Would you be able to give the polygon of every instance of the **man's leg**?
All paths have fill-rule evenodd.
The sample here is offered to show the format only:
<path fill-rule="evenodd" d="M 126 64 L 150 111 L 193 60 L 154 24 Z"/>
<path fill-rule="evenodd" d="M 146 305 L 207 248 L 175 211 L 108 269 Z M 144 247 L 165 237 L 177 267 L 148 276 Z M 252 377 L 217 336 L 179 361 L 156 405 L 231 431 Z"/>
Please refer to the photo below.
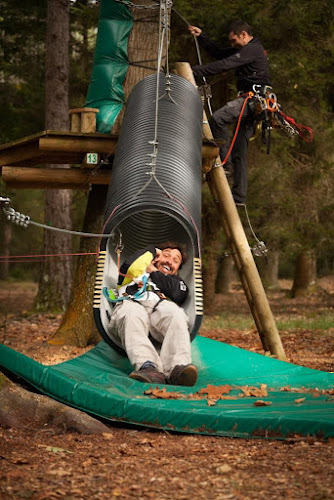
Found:
<path fill-rule="evenodd" d="M 113 340 L 123 348 L 135 370 L 139 370 L 145 362 L 149 361 L 154 364 L 156 368 L 159 372 L 163 372 L 163 367 L 159 356 L 154 346 L 148 337 L 149 333 L 149 314 L 144 306 L 137 302 L 130 300 L 126 300 L 121 303 L 116 305 L 109 324 L 110 329 Z M 154 302 L 151 308 L 153 311 Z"/>
<path fill-rule="evenodd" d="M 249 140 L 253 134 L 255 125 L 253 118 L 247 118 L 243 120 L 242 119 L 238 133 L 232 152 L 232 160 L 234 172 L 233 175 L 233 181 L 232 194 L 236 203 L 245 203 L 246 199 L 248 184 L 248 180 L 247 157 Z"/>
<path fill-rule="evenodd" d="M 188 322 L 188 318 L 183 309 L 170 301 L 164 300 L 159 303 L 154 312 L 152 312 L 150 319 L 150 330 L 153 337 L 162 344 L 160 355 L 163 367 L 164 374 L 169 377 L 174 367 L 178 365 L 186 366 L 191 363 L 191 346 Z"/>
<path fill-rule="evenodd" d="M 230 138 L 229 134 L 228 125 L 233 123 L 237 121 L 239 117 L 244 100 L 245 99 L 241 97 L 229 102 L 221 108 L 214 112 L 212 116 L 209 121 L 210 126 L 213 136 L 215 139 L 224 141 L 224 144 L 220 145 L 220 157 L 223 162 L 228 152 L 230 145 Z M 244 112 L 244 117 L 247 113 L 247 106 Z M 231 158 L 228 158 L 227 164 L 231 162 Z"/>

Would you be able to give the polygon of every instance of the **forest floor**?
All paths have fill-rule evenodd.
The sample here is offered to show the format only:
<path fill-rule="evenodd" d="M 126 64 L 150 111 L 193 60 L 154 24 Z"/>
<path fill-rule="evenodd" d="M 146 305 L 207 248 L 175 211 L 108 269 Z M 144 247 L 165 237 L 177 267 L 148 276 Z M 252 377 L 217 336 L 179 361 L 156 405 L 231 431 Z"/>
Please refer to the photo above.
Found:
<path fill-rule="evenodd" d="M 52 500 L 129 498 L 158 499 L 215 499 L 219 500 L 266 499 L 301 499 L 324 500 L 334 499 L 334 438 L 325 442 L 314 438 L 293 438 L 287 441 L 215 437 L 200 435 L 187 435 L 110 423 L 108 432 L 101 435 L 86 435 L 68 432 L 58 433 L 50 427 L 42 430 L 28 429 L 0 428 L 0 496 L 2 500 L 13 499 Z M 292 299 L 287 296 L 292 282 L 285 280 L 280 282 L 281 290 L 268 293 L 269 302 L 278 323 L 283 343 L 289 362 L 329 372 L 334 372 L 334 276 L 320 279 L 321 290 L 310 297 Z M 28 314 L 37 288 L 33 283 L 2 283 L 0 289 L 0 342 L 5 344 L 45 364 L 54 364 L 82 354 L 86 349 L 52 346 L 47 343 L 59 325 L 61 317 L 48 314 Z M 248 307 L 243 292 L 236 284 L 228 295 L 216 295 L 212 317 L 204 319 L 201 335 L 259 353 L 264 353 L 256 331 L 249 319 Z"/>

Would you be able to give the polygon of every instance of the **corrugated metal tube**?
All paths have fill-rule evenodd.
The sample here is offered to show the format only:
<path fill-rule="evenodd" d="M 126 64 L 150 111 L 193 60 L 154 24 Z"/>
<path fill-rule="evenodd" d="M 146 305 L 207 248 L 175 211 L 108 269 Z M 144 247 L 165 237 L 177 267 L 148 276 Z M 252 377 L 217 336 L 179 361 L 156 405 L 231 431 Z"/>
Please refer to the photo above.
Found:
<path fill-rule="evenodd" d="M 201 218 L 202 106 L 201 100 L 195 87 L 182 77 L 171 75 L 168 79 L 162 74 L 152 75 L 139 82 L 134 88 L 127 103 L 121 131 L 118 142 L 107 199 L 105 218 L 105 233 L 115 236 L 101 242 L 101 263 L 99 267 L 95 290 L 94 314 L 101 334 L 109 342 L 108 325 L 110 314 L 110 306 L 101 293 L 102 287 L 115 288 L 118 274 L 116 259 L 115 246 L 121 233 L 123 246 L 122 261 L 137 250 L 151 244 L 157 245 L 165 241 L 178 241 L 186 245 L 189 258 L 180 273 L 188 285 L 190 293 L 184 308 L 190 319 L 192 339 L 196 334 L 200 325 L 203 310 L 200 254 Z M 157 78 L 159 82 L 158 114 L 156 106 Z M 157 139 L 156 149 L 153 143 Z"/>

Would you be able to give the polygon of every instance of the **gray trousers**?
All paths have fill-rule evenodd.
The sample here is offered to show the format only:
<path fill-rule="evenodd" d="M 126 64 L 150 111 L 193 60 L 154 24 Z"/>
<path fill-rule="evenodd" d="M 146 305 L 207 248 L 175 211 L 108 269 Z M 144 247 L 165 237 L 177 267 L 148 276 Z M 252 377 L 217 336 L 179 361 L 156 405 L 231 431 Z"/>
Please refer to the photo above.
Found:
<path fill-rule="evenodd" d="M 230 157 L 227 163 L 227 168 L 232 162 L 233 168 L 233 180 L 232 195 L 236 203 L 244 203 L 246 199 L 248 183 L 247 156 L 248 145 L 250 137 L 254 134 L 255 126 L 254 116 L 246 104 L 237 137 Z M 231 143 L 228 127 L 231 124 L 237 122 L 245 99 L 243 96 L 227 103 L 226 105 L 214 112 L 209 122 L 214 139 L 226 141 L 220 147 L 220 156 L 222 161 L 225 159 Z"/>
<path fill-rule="evenodd" d="M 162 301 L 155 307 L 157 303 L 151 300 L 136 302 L 129 299 L 116 305 L 109 324 L 109 332 L 113 341 L 125 350 L 132 365 L 137 371 L 147 361 L 153 362 L 159 371 L 163 373 L 168 377 L 175 365 L 185 365 L 191 363 L 191 346 L 187 314 L 176 304 L 167 300 Z M 149 333 L 162 346 L 155 347 L 149 337 Z"/>

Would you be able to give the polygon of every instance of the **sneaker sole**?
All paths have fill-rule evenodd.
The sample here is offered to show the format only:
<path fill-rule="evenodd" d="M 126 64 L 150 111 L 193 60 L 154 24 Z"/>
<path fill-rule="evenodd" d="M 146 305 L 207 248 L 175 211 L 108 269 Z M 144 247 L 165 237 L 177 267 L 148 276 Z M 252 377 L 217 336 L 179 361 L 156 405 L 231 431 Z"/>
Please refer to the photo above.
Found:
<path fill-rule="evenodd" d="M 131 378 L 137 381 L 139 381 L 145 383 L 150 383 L 151 381 L 150 379 L 145 377 L 145 376 L 138 374 L 132 374 L 132 372 L 129 376 L 129 378 Z"/>
<path fill-rule="evenodd" d="M 166 384 L 166 381 L 159 380 L 155 380 L 151 378 L 145 376 L 141 374 L 132 374 L 132 372 L 129 376 L 129 378 L 131 378 L 135 380 L 143 383 L 160 384 Z"/>
<path fill-rule="evenodd" d="M 197 368 L 193 365 L 189 365 L 191 366 L 187 366 L 184 370 L 179 376 L 177 380 L 177 384 L 175 385 L 191 386 L 195 385 L 196 382 L 198 377 L 198 373 Z"/>

